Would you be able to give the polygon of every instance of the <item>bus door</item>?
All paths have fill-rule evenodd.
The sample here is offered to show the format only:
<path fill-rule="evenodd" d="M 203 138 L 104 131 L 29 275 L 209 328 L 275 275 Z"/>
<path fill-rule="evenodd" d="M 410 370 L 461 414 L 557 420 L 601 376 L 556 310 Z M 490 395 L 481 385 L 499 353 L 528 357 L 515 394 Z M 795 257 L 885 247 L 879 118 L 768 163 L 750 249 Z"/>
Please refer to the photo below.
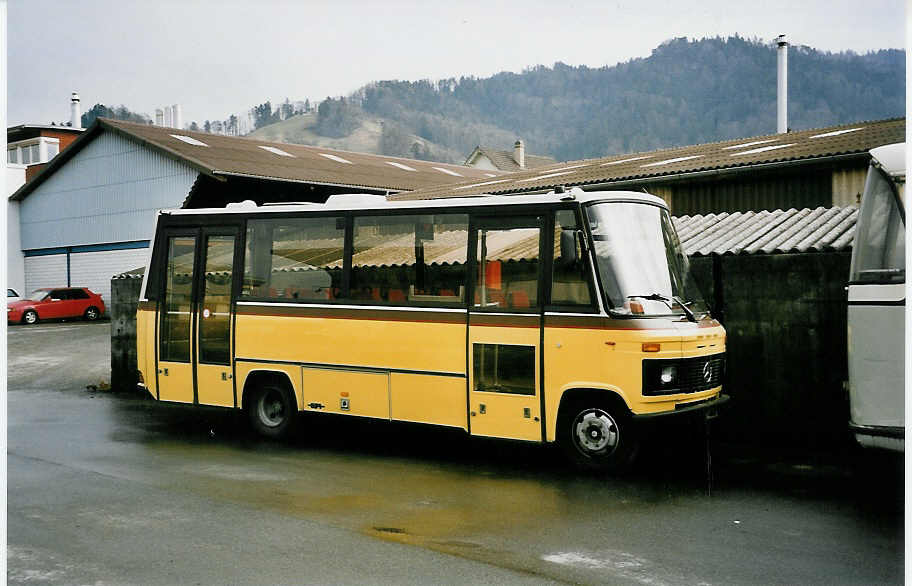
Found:
<path fill-rule="evenodd" d="M 168 230 L 165 234 L 167 249 L 165 260 L 164 294 L 160 305 L 157 373 L 159 400 L 212 405 L 235 406 L 235 397 L 231 363 L 231 294 L 235 271 L 237 232 L 235 228 L 207 228 Z"/>
<path fill-rule="evenodd" d="M 470 277 L 473 283 L 469 306 L 468 346 L 469 374 L 469 427 L 473 435 L 538 441 L 542 440 L 540 364 L 541 315 L 540 256 L 543 235 L 542 216 L 522 217 L 474 217 L 470 238 L 470 256 L 474 261 Z"/>

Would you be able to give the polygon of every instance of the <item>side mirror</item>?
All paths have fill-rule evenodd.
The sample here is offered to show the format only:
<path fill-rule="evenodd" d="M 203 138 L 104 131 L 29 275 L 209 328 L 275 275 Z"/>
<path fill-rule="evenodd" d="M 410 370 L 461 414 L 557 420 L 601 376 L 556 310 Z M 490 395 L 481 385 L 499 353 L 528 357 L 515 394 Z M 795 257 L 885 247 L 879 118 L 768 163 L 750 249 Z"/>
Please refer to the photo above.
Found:
<path fill-rule="evenodd" d="M 578 249 L 579 251 L 579 232 L 576 230 L 562 230 L 560 234 L 560 264 L 563 266 L 570 266 L 578 262 L 579 258 Z"/>

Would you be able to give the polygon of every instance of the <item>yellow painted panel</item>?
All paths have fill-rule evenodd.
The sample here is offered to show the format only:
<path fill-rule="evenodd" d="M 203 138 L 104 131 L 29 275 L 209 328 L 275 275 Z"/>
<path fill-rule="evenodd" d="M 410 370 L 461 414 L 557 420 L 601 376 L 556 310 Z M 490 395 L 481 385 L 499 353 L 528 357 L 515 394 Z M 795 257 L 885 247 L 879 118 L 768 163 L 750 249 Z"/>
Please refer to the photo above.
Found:
<path fill-rule="evenodd" d="M 237 362 L 235 365 L 235 372 L 238 396 L 238 406 L 243 407 L 243 395 L 246 389 L 246 382 L 250 375 L 255 372 L 262 371 L 284 374 L 291 383 L 293 387 L 297 402 L 298 410 L 303 409 L 303 405 L 301 389 L 301 367 L 297 365 L 288 365 L 262 364 L 247 362 Z"/>
<path fill-rule="evenodd" d="M 159 370 L 163 371 L 158 375 L 160 388 L 160 400 L 188 403 L 193 403 L 194 398 L 193 391 L 193 384 L 192 367 L 189 363 L 159 362 Z M 167 369 L 167 375 L 164 373 Z"/>
<path fill-rule="evenodd" d="M 692 324 L 683 324 L 675 330 L 622 330 L 546 327 L 544 334 L 546 433 L 548 442 L 556 439 L 556 419 L 563 391 L 575 388 L 605 389 L 621 396 L 633 412 L 641 414 L 672 410 L 676 404 L 710 397 L 719 393 L 719 389 L 698 393 L 658 397 L 642 397 L 642 360 L 648 358 L 668 358 L 689 357 L 720 353 L 725 350 L 723 328 L 699 328 Z M 641 348 L 642 342 L 660 342 L 662 351 L 654 353 L 644 353 Z"/>
<path fill-rule="evenodd" d="M 314 409 L 318 411 L 388 419 L 390 414 L 389 401 L 389 375 L 385 373 L 364 372 L 336 369 L 304 368 L 302 374 L 305 410 L 315 410 L 308 405 L 316 402 L 324 407 Z M 348 408 L 343 408 L 343 400 L 347 400 Z"/>
<path fill-rule="evenodd" d="M 475 415 L 471 417 L 471 434 L 479 436 L 539 441 L 541 437 L 540 408 L 538 395 L 515 395 L 487 392 L 471 392 L 470 409 Z M 528 409 L 528 417 L 525 416 Z"/>
<path fill-rule="evenodd" d="M 395 420 L 428 423 L 466 428 L 467 409 L 466 394 L 466 378 L 432 376 L 428 375 L 397 373 L 390 373 L 391 418 Z"/>
<path fill-rule="evenodd" d="M 156 397 L 155 336 L 155 326 L 156 312 L 152 310 L 137 310 L 137 366 L 144 376 L 145 384 L 152 397 Z"/>
<path fill-rule="evenodd" d="M 217 365 L 199 364 L 197 371 L 198 400 L 200 404 L 233 407 L 234 405 L 234 390 L 231 365 Z"/>
<path fill-rule="evenodd" d="M 412 370 L 422 370 L 463 373 L 465 369 L 465 325 L 461 323 L 411 322 L 405 321 L 245 315 L 237 315 L 236 357 L 312 363 Z"/>
<path fill-rule="evenodd" d="M 470 423 L 470 431 L 472 435 L 537 441 L 541 441 L 540 404 L 539 392 L 540 384 L 539 374 L 540 370 L 539 342 L 540 332 L 539 327 L 509 327 L 470 325 L 469 332 L 469 345 Z M 533 348 L 534 356 L 534 395 L 521 395 L 482 391 L 475 391 L 473 345 L 477 343 L 528 346 Z"/>

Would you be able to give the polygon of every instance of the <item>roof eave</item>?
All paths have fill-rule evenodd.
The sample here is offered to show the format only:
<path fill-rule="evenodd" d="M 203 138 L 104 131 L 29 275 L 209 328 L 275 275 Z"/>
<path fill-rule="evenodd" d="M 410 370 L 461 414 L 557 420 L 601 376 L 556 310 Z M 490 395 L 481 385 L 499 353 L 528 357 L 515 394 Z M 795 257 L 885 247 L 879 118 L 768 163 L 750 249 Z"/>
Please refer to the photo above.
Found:
<path fill-rule="evenodd" d="M 213 173 L 216 178 L 224 181 L 226 177 L 239 177 L 290 183 L 307 184 L 334 187 L 361 189 L 368 189 L 376 191 L 384 191 L 388 193 L 397 193 L 408 190 L 400 188 L 382 187 L 357 184 L 348 184 L 316 181 L 312 180 L 293 179 L 271 176 L 251 174 L 219 170 L 214 170 Z"/>
<path fill-rule="evenodd" d="M 81 134 L 67 147 L 45 165 L 34 178 L 24 184 L 7 199 L 11 201 L 22 201 L 62 166 L 77 154 L 103 130 L 108 130 L 128 140 L 141 144 L 174 160 L 188 165 L 200 172 L 221 181 L 226 179 L 214 175 L 214 170 L 194 158 L 181 155 L 162 146 L 144 139 L 114 125 L 109 124 L 104 118 L 97 118 L 90 127 Z"/>
<path fill-rule="evenodd" d="M 110 123 L 106 119 L 100 118 L 96 122 L 100 124 L 105 128 L 127 139 L 140 144 L 160 153 L 169 158 L 178 162 L 186 163 L 198 171 L 223 182 L 224 178 L 217 177 L 215 169 L 196 158 L 179 153 L 167 147 L 134 134 L 125 129 Z"/>

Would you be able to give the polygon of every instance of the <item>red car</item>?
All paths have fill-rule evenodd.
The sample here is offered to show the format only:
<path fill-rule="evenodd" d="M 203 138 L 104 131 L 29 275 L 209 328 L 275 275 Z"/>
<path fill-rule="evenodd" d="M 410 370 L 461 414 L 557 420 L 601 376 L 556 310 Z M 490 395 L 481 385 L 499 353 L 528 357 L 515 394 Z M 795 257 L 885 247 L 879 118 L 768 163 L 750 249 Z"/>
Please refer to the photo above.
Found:
<path fill-rule="evenodd" d="M 86 288 L 65 287 L 67 288 L 44 288 L 35 290 L 28 296 L 18 301 L 9 302 L 7 308 L 8 323 L 16 323 L 35 324 L 40 320 L 82 317 L 90 321 L 96 320 L 104 314 L 105 306 L 101 296 Z"/>

